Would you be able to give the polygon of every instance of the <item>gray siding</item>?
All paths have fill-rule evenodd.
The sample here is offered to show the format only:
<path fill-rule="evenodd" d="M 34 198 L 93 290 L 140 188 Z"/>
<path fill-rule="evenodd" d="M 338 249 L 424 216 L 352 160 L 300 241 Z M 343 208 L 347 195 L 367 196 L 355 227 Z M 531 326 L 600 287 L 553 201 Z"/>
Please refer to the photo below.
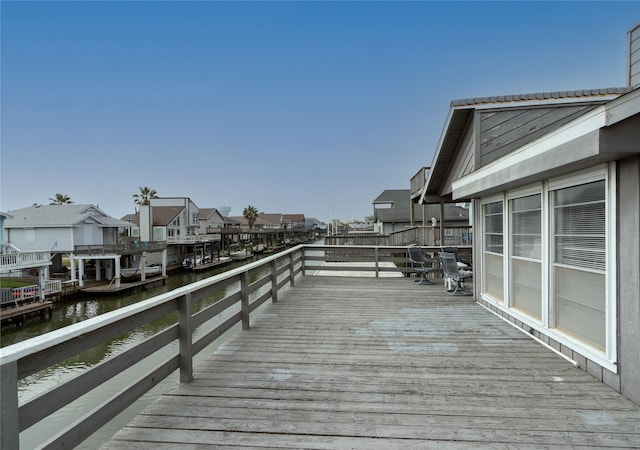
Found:
<path fill-rule="evenodd" d="M 440 195 L 446 196 L 452 193 L 452 182 L 466 175 L 470 174 L 474 169 L 475 155 L 474 151 L 475 147 L 474 130 L 473 122 L 471 122 L 462 136 L 456 153 L 449 167 L 449 169 L 441 185 Z"/>
<path fill-rule="evenodd" d="M 640 345 L 640 299 L 637 295 L 640 291 L 640 235 L 640 156 L 623 160 L 619 162 L 618 181 L 619 188 L 618 199 L 618 257 L 619 319 L 619 329 L 620 349 L 619 358 L 620 392 L 633 401 L 640 404 Z"/>
<path fill-rule="evenodd" d="M 530 142 L 560 127 L 575 118 L 593 109 L 596 105 L 588 104 L 551 106 L 522 109 L 478 111 L 480 138 L 477 161 L 480 168 L 520 148 Z"/>
<path fill-rule="evenodd" d="M 640 86 L 640 24 L 629 32 L 629 66 L 628 79 L 629 86 L 634 88 Z"/>

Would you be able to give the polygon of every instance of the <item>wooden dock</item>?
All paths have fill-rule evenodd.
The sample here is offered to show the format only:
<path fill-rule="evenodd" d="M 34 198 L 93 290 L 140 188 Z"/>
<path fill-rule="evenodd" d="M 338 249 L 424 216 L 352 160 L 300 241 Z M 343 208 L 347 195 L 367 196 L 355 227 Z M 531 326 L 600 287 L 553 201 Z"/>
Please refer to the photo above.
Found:
<path fill-rule="evenodd" d="M 22 320 L 26 316 L 38 312 L 42 315 L 46 313 L 51 314 L 52 305 L 52 301 L 46 301 L 42 302 L 38 301 L 33 301 L 33 302 L 0 310 L 0 321 L 3 321 L 11 319 L 17 319 Z"/>
<path fill-rule="evenodd" d="M 120 286 L 116 287 L 114 283 L 95 283 L 83 288 L 79 288 L 83 293 L 100 294 L 113 294 L 120 293 L 132 290 L 152 284 L 160 282 L 165 283 L 168 277 L 166 276 L 159 275 L 157 276 L 150 277 L 143 281 L 142 280 L 127 282 L 121 282 Z"/>
<path fill-rule="evenodd" d="M 640 408 L 574 365 L 466 297 L 448 297 L 442 285 L 417 285 L 407 278 L 367 278 L 308 276 L 296 281 L 296 286 L 282 293 L 277 304 L 270 304 L 253 316 L 251 330 L 239 331 L 195 369 L 194 382 L 178 386 L 155 401 L 104 445 L 104 449 L 286 448 L 359 449 L 489 448 L 493 449 L 586 448 L 640 448 Z"/>

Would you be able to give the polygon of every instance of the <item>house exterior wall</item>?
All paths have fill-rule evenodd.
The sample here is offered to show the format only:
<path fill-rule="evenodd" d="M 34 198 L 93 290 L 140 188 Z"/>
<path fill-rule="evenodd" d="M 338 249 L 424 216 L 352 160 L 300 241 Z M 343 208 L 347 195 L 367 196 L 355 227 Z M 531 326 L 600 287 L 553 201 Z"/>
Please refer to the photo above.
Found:
<path fill-rule="evenodd" d="M 640 261 L 640 155 L 620 161 L 618 175 L 618 231 L 619 235 L 618 250 L 619 332 L 620 360 L 619 368 L 620 382 L 620 392 L 640 405 Z"/>
<path fill-rule="evenodd" d="M 152 234 L 153 220 L 153 208 L 149 205 L 141 205 L 139 213 L 139 237 L 142 241 L 147 242 L 153 240 Z"/>
<path fill-rule="evenodd" d="M 24 229 L 14 228 L 7 230 L 7 242 L 13 244 L 22 251 L 39 251 L 53 249 L 57 252 L 72 252 L 74 243 L 73 240 L 73 232 L 72 228 L 63 227 L 59 228 L 38 228 Z"/>
<path fill-rule="evenodd" d="M 117 244 L 118 242 L 118 229 L 116 228 L 103 228 L 102 231 L 102 238 L 103 244 L 107 245 L 112 244 Z"/>
<path fill-rule="evenodd" d="M 199 222 L 199 226 L 198 233 L 201 234 L 207 234 L 208 229 L 219 229 L 224 228 L 224 219 L 220 213 L 216 211 L 209 216 L 205 219 L 201 219 Z"/>

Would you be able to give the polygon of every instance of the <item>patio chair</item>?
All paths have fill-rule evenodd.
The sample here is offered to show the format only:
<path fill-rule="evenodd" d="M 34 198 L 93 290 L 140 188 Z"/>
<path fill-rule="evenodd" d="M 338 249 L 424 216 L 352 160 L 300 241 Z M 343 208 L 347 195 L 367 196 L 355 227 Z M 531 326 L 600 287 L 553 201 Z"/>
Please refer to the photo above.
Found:
<path fill-rule="evenodd" d="M 412 272 L 420 275 L 420 277 L 413 281 L 418 284 L 431 285 L 435 283 L 426 278 L 428 273 L 434 273 L 438 271 L 437 260 L 426 258 L 419 246 L 410 246 L 408 249 L 408 258 L 411 264 Z"/>
<path fill-rule="evenodd" d="M 454 254 L 457 264 L 459 268 L 463 268 L 468 270 L 472 270 L 471 267 L 471 261 L 462 260 L 460 257 L 459 251 L 457 247 L 442 247 L 442 252 L 450 253 Z"/>
<path fill-rule="evenodd" d="M 471 291 L 467 290 L 464 286 L 464 279 L 472 277 L 472 272 L 464 269 L 459 268 L 454 254 L 445 252 L 441 252 L 439 255 L 442 267 L 444 277 L 449 279 L 454 283 L 454 287 L 447 290 L 449 295 L 462 296 L 469 296 L 473 295 Z"/>

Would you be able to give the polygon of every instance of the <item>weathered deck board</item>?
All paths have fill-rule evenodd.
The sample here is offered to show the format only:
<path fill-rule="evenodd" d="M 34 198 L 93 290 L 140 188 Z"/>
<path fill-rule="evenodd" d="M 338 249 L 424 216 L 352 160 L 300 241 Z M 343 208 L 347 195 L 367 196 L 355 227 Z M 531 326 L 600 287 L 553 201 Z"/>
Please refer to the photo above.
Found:
<path fill-rule="evenodd" d="M 176 388 L 159 398 L 105 445 L 105 449 L 142 448 L 334 448 L 515 448 L 640 448 L 640 408 L 470 300 L 447 296 L 442 286 L 419 286 L 406 279 L 382 278 L 305 277 L 280 296 L 278 304 L 270 305 L 252 318 L 252 330 L 239 332 L 196 368 L 194 382 Z"/>

